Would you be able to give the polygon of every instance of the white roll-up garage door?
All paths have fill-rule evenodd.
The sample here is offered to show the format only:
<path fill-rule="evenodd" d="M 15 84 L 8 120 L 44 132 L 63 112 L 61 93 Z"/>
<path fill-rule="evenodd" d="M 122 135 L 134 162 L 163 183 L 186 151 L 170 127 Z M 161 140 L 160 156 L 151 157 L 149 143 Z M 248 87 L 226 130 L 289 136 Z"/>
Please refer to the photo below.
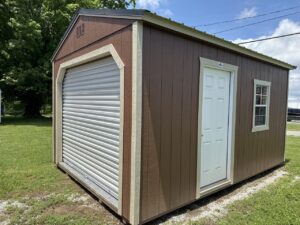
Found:
<path fill-rule="evenodd" d="M 96 188 L 100 195 L 106 198 L 112 204 L 118 207 L 119 180 L 120 146 L 120 71 L 112 57 L 103 59 L 67 70 L 63 83 L 63 142 L 62 150 L 63 162 L 73 169 L 86 181 L 87 185 L 91 185 Z"/>

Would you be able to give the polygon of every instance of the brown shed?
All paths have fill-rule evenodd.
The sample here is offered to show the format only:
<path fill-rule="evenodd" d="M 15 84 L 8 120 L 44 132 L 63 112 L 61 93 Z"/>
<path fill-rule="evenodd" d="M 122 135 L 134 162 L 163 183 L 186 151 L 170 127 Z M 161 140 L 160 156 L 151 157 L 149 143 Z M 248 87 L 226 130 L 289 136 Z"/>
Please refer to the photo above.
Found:
<path fill-rule="evenodd" d="M 74 17 L 59 45 L 53 57 L 54 152 L 53 156 L 55 163 L 98 197 L 131 224 L 144 223 L 210 194 L 276 166 L 284 162 L 285 137 L 287 106 L 289 70 L 296 67 L 208 34 L 161 17 L 144 10 L 110 10 L 106 9 L 94 10 L 81 9 Z"/>

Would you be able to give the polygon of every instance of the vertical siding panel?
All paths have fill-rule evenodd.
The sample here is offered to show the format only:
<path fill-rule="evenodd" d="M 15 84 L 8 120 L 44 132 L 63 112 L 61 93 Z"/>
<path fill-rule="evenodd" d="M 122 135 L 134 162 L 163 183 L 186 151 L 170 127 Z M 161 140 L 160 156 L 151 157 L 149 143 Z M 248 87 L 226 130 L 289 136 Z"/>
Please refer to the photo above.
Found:
<path fill-rule="evenodd" d="M 236 110 L 235 139 L 234 158 L 234 166 L 233 179 L 235 183 L 235 180 L 239 179 L 241 172 L 242 172 L 240 167 L 239 167 L 241 159 L 240 160 L 242 153 L 241 155 L 242 146 L 241 148 L 242 142 L 240 137 L 241 133 L 236 131 L 240 130 L 240 129 L 242 121 L 241 112 L 243 107 L 241 107 L 243 103 L 241 97 L 243 76 L 242 75 L 243 68 L 242 65 L 242 59 L 239 55 L 237 61 L 238 68 L 237 83 L 237 87 L 236 106 Z"/>
<path fill-rule="evenodd" d="M 182 104 L 182 123 L 181 152 L 181 175 L 180 173 L 181 179 L 181 197 L 180 201 L 182 205 L 187 199 L 190 199 L 189 193 L 190 177 L 190 155 L 191 151 L 190 138 L 190 121 L 192 108 L 191 99 L 191 91 L 192 71 L 193 47 L 191 42 L 186 42 L 184 53 L 183 77 L 182 93 L 183 97 Z"/>
<path fill-rule="evenodd" d="M 192 107 L 190 123 L 191 134 L 190 139 L 191 146 L 190 161 L 191 170 L 190 173 L 190 199 L 191 199 L 195 198 L 197 190 L 196 191 L 197 171 L 197 145 L 198 123 L 198 113 L 199 85 L 200 63 L 199 56 L 201 56 L 202 50 L 202 45 L 195 42 L 193 42 L 192 45 L 193 50 L 192 51 L 192 70 L 191 91 L 192 89 L 191 96 L 191 103 Z"/>
<path fill-rule="evenodd" d="M 239 162 L 240 163 L 235 166 L 236 170 L 239 175 L 239 176 L 235 179 L 240 180 L 242 174 L 246 173 L 245 168 L 245 163 L 248 157 L 248 155 L 246 151 L 245 150 L 247 144 L 246 141 L 247 120 L 251 119 L 247 117 L 247 113 L 249 109 L 248 108 L 248 101 L 250 100 L 245 101 L 247 94 L 247 75 L 248 77 L 247 70 L 247 60 L 246 58 L 242 58 L 241 65 L 240 76 L 240 104 L 236 106 L 239 108 L 240 112 L 239 116 L 240 118 L 240 125 L 238 129 L 236 131 L 236 138 L 241 140 L 240 141 L 240 145 L 238 149 L 237 148 L 235 149 L 239 151 L 235 153 L 237 154 L 235 155 L 239 157 Z"/>
<path fill-rule="evenodd" d="M 149 202 L 148 195 L 148 185 L 149 181 L 148 176 L 148 161 L 150 153 L 149 144 L 149 131 L 150 121 L 149 90 L 149 80 L 151 63 L 150 52 L 151 47 L 150 40 L 150 28 L 144 26 L 143 31 L 143 66 L 142 68 L 143 72 L 142 77 L 143 75 L 143 97 L 142 102 L 143 106 L 142 111 L 142 159 L 141 172 L 142 176 L 141 185 L 141 208 L 140 212 L 142 221 L 146 219 L 150 216 L 148 212 L 148 200 Z"/>
<path fill-rule="evenodd" d="M 181 121 L 182 117 L 181 113 L 182 103 L 182 84 L 183 62 L 183 38 L 176 38 L 175 43 L 176 48 L 178 52 L 172 56 L 173 58 L 173 75 L 172 94 L 173 92 L 172 101 L 172 144 L 171 167 L 171 208 L 176 207 L 180 202 L 180 179 L 181 181 L 180 172 L 180 151 L 181 151 L 180 147 L 181 133 L 182 133 L 181 128 Z"/>
<path fill-rule="evenodd" d="M 152 65 L 150 69 L 149 88 L 149 100 L 150 110 L 149 143 L 149 147 L 151 152 L 148 156 L 148 179 L 152 182 L 148 182 L 148 200 L 149 214 L 152 215 L 158 214 L 159 199 L 160 185 L 160 170 L 159 166 L 160 158 L 160 120 L 161 98 L 161 69 L 162 65 L 161 44 L 162 37 L 160 32 L 156 31 L 155 29 L 151 29 L 151 40 L 150 38 L 151 46 L 151 53 L 150 57 L 152 61 Z"/>
<path fill-rule="evenodd" d="M 131 146 L 131 141 L 127 141 L 131 139 L 131 118 L 132 113 L 131 109 L 132 101 L 132 69 L 131 65 L 132 59 L 132 34 L 131 29 L 125 32 L 122 32 L 121 36 L 121 40 L 116 39 L 116 45 L 120 50 L 119 54 L 124 55 L 123 61 L 125 65 L 128 65 L 124 70 L 125 77 L 124 82 L 124 123 L 123 142 L 123 185 L 122 183 L 123 194 L 122 203 L 123 213 L 128 219 L 129 217 L 130 191 L 130 172 Z"/>
<path fill-rule="evenodd" d="M 247 133 L 248 139 L 246 147 L 246 151 L 251 154 L 249 156 L 250 164 L 249 170 L 250 172 L 250 176 L 251 176 L 256 172 L 256 168 L 257 162 L 256 164 L 257 158 L 256 159 L 257 146 L 255 140 L 257 139 L 258 133 L 259 132 L 252 132 L 253 111 L 253 106 L 255 99 L 253 98 L 254 94 L 254 80 L 256 77 L 257 73 L 256 69 L 257 65 L 253 66 L 252 61 L 251 59 L 248 59 L 248 69 L 250 73 L 247 77 L 247 89 L 248 95 L 246 96 L 250 96 L 250 101 L 247 102 L 249 103 L 248 108 L 249 110 L 246 115 L 245 118 L 249 118 L 248 121 L 248 128 Z M 249 152 L 249 146 L 252 146 L 252 148 Z M 249 162 L 248 161 L 247 159 L 245 163 Z"/>
<path fill-rule="evenodd" d="M 171 180 L 170 176 L 171 172 L 171 146 L 172 138 L 171 140 L 172 128 L 172 123 L 171 119 L 172 111 L 172 92 L 173 74 L 172 72 L 173 64 L 171 56 L 173 55 L 174 49 L 174 45 L 173 36 L 166 34 L 163 37 L 162 51 L 162 55 L 167 57 L 163 57 L 163 61 L 162 72 L 163 70 L 162 79 L 162 97 L 161 120 L 161 159 L 160 163 L 161 173 L 161 181 L 160 200 L 161 198 L 159 209 L 160 212 L 170 209 L 170 184 Z"/>

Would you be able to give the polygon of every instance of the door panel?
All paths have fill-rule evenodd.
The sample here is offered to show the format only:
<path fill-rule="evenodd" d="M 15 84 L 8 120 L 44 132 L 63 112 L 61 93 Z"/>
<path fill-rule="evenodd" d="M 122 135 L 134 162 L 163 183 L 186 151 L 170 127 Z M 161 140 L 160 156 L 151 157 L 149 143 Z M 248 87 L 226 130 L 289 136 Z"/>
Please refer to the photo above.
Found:
<path fill-rule="evenodd" d="M 205 68 L 204 70 L 203 85 L 202 108 L 202 126 L 200 131 L 202 136 L 201 141 L 201 160 L 200 187 L 204 187 L 227 178 L 227 171 L 228 141 L 229 119 L 230 91 L 230 72 L 215 69 Z"/>

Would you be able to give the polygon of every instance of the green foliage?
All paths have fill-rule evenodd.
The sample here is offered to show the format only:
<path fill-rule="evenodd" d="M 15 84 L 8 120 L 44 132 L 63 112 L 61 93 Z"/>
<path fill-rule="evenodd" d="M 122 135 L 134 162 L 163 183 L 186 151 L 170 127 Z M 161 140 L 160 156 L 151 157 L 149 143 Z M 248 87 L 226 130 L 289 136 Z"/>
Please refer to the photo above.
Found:
<path fill-rule="evenodd" d="M 1 0 L 0 5 L 0 62 L 1 66 L 0 71 L 0 86 L 6 101 L 19 100 L 25 104 L 25 116 L 39 116 L 40 107 L 51 97 L 51 75 L 52 71 L 50 59 L 59 41 L 66 29 L 74 13 L 80 8 L 125 8 L 131 5 L 135 5 L 135 0 L 37 0 Z"/>

